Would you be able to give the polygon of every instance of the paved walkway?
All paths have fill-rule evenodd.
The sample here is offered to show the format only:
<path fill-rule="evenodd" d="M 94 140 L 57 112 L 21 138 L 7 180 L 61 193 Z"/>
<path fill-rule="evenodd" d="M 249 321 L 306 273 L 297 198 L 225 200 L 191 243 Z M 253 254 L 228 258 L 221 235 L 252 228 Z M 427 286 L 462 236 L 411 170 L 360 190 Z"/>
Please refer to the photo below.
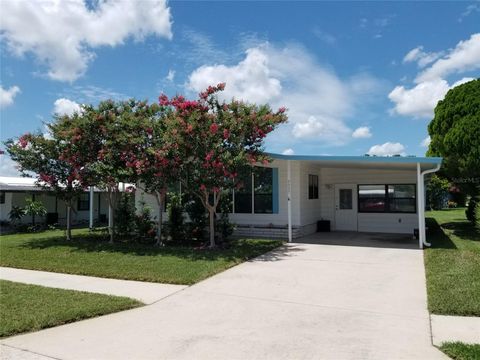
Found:
<path fill-rule="evenodd" d="M 58 359 L 313 359 L 447 359 L 442 353 L 431 345 L 429 316 L 426 307 L 426 295 L 422 251 L 409 249 L 306 244 L 292 244 L 249 262 L 240 265 L 165 298 L 151 305 L 3 340 L 3 344 Z"/>
<path fill-rule="evenodd" d="M 146 304 L 151 304 L 173 294 L 178 291 L 183 290 L 187 286 L 143 282 L 139 281 L 132 281 L 102 278 L 49 272 L 0 267 L 0 279 L 44 286 L 49 287 L 83 291 L 106 294 L 110 295 L 123 296 L 136 299 Z"/>
<path fill-rule="evenodd" d="M 480 344 L 480 317 L 471 317 L 453 316 L 435 315 L 431 314 L 432 338 L 434 345 L 441 345 L 441 343 L 449 341 L 450 342 L 457 341 L 474 344 Z"/>

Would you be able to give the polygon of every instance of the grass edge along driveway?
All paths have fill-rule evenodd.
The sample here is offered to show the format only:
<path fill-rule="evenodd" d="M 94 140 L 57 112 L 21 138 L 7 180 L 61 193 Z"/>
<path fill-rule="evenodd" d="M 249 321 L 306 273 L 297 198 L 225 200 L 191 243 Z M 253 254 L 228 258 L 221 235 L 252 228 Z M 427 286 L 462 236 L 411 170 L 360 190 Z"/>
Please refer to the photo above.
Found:
<path fill-rule="evenodd" d="M 459 342 L 447 342 L 442 344 L 439 348 L 443 352 L 451 358 L 455 360 L 480 360 L 480 344 L 467 344 Z"/>
<path fill-rule="evenodd" d="M 432 247 L 425 250 L 424 255 L 427 282 L 428 308 L 431 313 L 443 315 L 480 316 L 480 233 L 466 220 L 464 208 L 435 211 L 430 211 L 426 213 L 429 230 L 428 241 L 432 242 Z"/>
<path fill-rule="evenodd" d="M 143 305 L 140 301 L 129 298 L 77 291 L 60 289 L 0 280 L 0 338 L 56 326 L 98 316 L 134 308 Z"/>
<path fill-rule="evenodd" d="M 65 240 L 62 231 L 48 231 L 32 234 L 17 234 L 0 236 L 0 265 L 8 267 L 110 278 L 175 284 L 190 285 L 216 274 L 247 260 L 263 254 L 283 244 L 278 240 L 244 239 L 232 241 L 229 249 L 199 249 L 175 246 L 157 247 L 132 243 L 119 242 L 112 245 L 99 236 L 89 234 L 87 229 L 74 230 L 74 239 L 70 242 Z"/>

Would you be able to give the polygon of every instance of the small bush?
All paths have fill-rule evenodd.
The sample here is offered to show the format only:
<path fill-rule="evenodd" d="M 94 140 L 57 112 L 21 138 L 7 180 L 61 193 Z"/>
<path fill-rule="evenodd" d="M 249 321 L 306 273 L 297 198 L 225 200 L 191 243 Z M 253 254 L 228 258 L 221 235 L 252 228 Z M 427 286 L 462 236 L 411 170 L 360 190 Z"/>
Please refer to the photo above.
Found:
<path fill-rule="evenodd" d="M 467 208 L 465 212 L 466 216 L 467 219 L 473 224 L 475 223 L 476 219 L 476 210 L 479 206 L 478 205 L 478 200 L 477 198 L 472 196 L 469 200 Z"/>
<path fill-rule="evenodd" d="M 448 202 L 448 208 L 457 208 L 458 206 L 457 202 L 450 200 Z"/>
<path fill-rule="evenodd" d="M 148 241 L 149 242 L 153 240 L 156 234 L 155 227 L 156 227 L 155 223 L 152 219 L 152 209 L 146 205 L 146 203 L 142 197 L 139 203 L 139 212 L 135 216 L 134 223 L 135 221 L 135 229 L 138 241 L 140 242 L 144 242 Z"/>
<path fill-rule="evenodd" d="M 231 223 L 229 219 L 229 214 L 231 211 L 233 205 L 231 199 L 226 196 L 223 196 L 220 202 L 218 207 L 216 225 L 216 231 L 219 237 L 219 243 L 226 243 L 228 239 L 233 233 L 235 228 L 234 224 Z"/>
<path fill-rule="evenodd" d="M 208 219 L 207 214 L 205 208 L 201 202 L 197 197 L 192 195 L 189 200 L 185 204 L 185 208 L 190 220 L 190 221 L 186 227 L 187 229 L 187 235 L 191 240 L 202 241 L 206 240 L 206 228 L 208 223 Z"/>
<path fill-rule="evenodd" d="M 169 193 L 168 196 L 169 200 L 167 208 L 168 218 L 167 229 L 168 227 L 168 234 L 171 240 L 175 242 L 185 242 L 185 230 L 184 226 L 185 224 L 184 211 L 184 207 L 182 206 L 181 195 L 174 193 Z"/>
<path fill-rule="evenodd" d="M 124 238 L 134 233 L 135 229 L 135 206 L 134 199 L 131 194 L 127 193 L 122 193 L 119 200 L 116 211 L 115 216 L 116 223 L 115 230 L 119 237 Z"/>

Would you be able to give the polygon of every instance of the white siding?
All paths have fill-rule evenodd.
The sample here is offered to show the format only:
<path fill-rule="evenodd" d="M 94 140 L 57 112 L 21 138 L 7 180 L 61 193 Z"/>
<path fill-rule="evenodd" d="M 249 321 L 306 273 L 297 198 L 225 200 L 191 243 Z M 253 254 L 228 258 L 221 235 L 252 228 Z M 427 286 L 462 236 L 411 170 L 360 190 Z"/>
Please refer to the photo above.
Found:
<path fill-rule="evenodd" d="M 321 168 L 320 190 L 321 198 L 321 218 L 331 220 L 332 229 L 335 229 L 335 215 L 334 184 L 388 184 L 416 184 L 416 171 L 410 171 L 366 169 Z M 374 214 L 358 213 L 358 231 L 365 232 L 409 233 L 413 233 L 413 229 L 418 227 L 418 218 L 416 214 L 404 214 L 396 213 Z"/>

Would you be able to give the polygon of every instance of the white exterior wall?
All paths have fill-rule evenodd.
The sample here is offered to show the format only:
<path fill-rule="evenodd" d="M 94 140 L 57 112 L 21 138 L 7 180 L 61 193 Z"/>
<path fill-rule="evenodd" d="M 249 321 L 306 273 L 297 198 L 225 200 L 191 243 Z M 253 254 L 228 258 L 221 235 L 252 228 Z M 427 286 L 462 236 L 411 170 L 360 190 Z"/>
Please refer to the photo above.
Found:
<path fill-rule="evenodd" d="M 332 230 L 335 230 L 335 184 L 352 184 L 356 185 L 363 184 L 416 184 L 416 171 L 403 171 L 372 169 L 354 169 L 332 168 L 321 168 L 320 189 L 321 218 L 326 219 L 331 221 Z M 358 213 L 358 231 L 363 232 L 413 233 L 413 229 L 418 227 L 418 215 L 415 213 Z M 358 205 L 354 203 L 354 208 Z"/>
<path fill-rule="evenodd" d="M 59 216 L 58 220 L 60 224 L 64 224 L 66 221 L 66 207 L 64 202 L 60 199 L 56 200 L 55 195 L 44 192 L 35 192 L 35 201 L 41 201 L 46 208 L 48 213 L 53 213 L 58 212 Z M 26 199 L 32 198 L 32 193 L 24 192 L 6 192 L 5 197 L 5 204 L 0 204 L 0 210 L 1 220 L 10 221 L 9 214 L 12 206 L 24 207 L 26 204 Z M 89 221 L 89 210 L 78 211 L 77 206 L 77 202 L 75 199 L 73 203 L 72 220 L 72 224 L 85 223 Z M 101 214 L 108 214 L 108 205 L 105 194 L 100 194 L 100 210 Z M 99 202 L 98 197 L 99 193 L 94 193 L 94 218 L 96 221 L 99 217 Z M 31 223 L 31 216 L 24 216 L 20 221 L 26 224 Z M 45 221 L 45 217 L 36 216 L 35 218 L 36 224 Z"/>
<path fill-rule="evenodd" d="M 297 236 L 309 234 L 316 231 L 316 224 L 318 220 L 331 220 L 331 230 L 335 230 L 335 184 L 351 184 L 355 185 L 364 184 L 416 184 L 416 171 L 389 170 L 358 168 L 326 168 L 311 162 L 291 160 L 292 202 L 292 225 Z M 247 225 L 263 227 L 273 226 L 286 228 L 288 222 L 287 201 L 287 160 L 275 160 L 268 166 L 278 168 L 279 195 L 278 214 L 230 214 L 230 220 L 237 225 Z M 363 232 L 413 233 L 413 229 L 418 227 L 418 215 L 411 213 L 358 213 L 358 231 Z M 319 175 L 319 199 L 308 199 L 308 174 Z M 136 204 L 138 209 L 140 199 L 143 197 L 147 205 L 151 207 L 153 215 L 158 218 L 158 207 L 154 197 L 138 189 L 136 193 Z M 164 219 L 167 220 L 167 214 L 163 213 Z M 358 203 L 352 204 L 356 208 Z"/>
<path fill-rule="evenodd" d="M 283 160 L 275 160 L 267 167 L 278 168 L 278 181 L 279 187 L 278 192 L 279 194 L 278 213 L 273 214 L 235 213 L 230 214 L 230 220 L 234 223 L 240 225 L 251 225 L 266 226 L 270 225 L 286 227 L 288 223 L 287 200 L 287 162 Z M 292 183 L 292 222 L 293 226 L 300 226 L 300 193 L 301 189 L 300 184 L 300 163 L 297 161 L 292 161 L 291 165 Z M 139 210 L 141 198 L 145 201 L 146 205 L 152 209 L 152 214 L 157 220 L 159 214 L 157 202 L 154 196 L 137 189 L 135 194 L 136 208 Z M 163 219 L 167 221 L 167 214 L 163 212 Z"/>

